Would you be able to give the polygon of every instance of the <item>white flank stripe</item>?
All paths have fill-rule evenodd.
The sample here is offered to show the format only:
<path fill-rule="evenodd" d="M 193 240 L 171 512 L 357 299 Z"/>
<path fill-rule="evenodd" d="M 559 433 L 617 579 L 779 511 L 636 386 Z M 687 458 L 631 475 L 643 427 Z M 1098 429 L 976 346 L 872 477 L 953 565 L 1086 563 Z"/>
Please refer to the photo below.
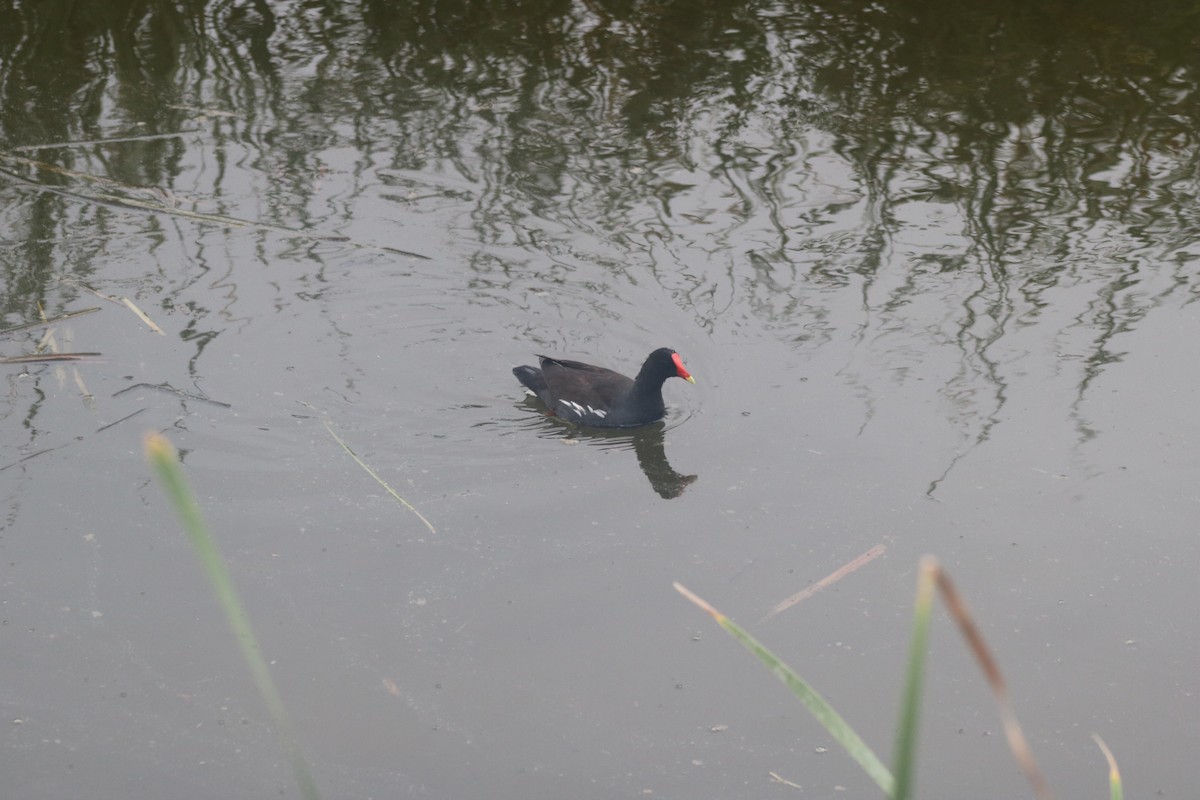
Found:
<path fill-rule="evenodd" d="M 602 409 L 599 409 L 573 401 L 564 399 L 559 399 L 559 403 L 566 407 L 570 411 L 581 417 L 590 414 L 602 419 L 606 417 L 608 412 Z"/>

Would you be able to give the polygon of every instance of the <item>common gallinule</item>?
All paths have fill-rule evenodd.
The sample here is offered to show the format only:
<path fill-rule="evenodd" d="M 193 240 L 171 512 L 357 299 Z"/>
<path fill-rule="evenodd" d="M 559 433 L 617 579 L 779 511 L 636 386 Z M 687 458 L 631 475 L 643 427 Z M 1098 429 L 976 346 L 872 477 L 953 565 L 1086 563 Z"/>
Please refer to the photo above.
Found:
<path fill-rule="evenodd" d="M 694 384 L 695 380 L 686 370 L 678 353 L 669 348 L 659 348 L 648 356 L 636 378 L 632 379 L 608 369 L 580 362 L 539 355 L 541 369 L 530 366 L 518 366 L 512 370 L 516 378 L 545 404 L 552 414 L 582 426 L 597 427 L 634 427 L 661 420 L 666 412 L 661 391 L 663 384 L 669 377 L 680 377 Z"/>

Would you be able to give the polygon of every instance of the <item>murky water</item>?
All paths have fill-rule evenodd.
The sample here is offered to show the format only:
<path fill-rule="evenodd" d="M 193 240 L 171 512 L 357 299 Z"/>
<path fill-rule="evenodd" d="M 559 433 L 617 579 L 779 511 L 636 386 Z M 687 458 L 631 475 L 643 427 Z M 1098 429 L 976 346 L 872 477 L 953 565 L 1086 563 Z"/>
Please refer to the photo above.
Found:
<path fill-rule="evenodd" d="M 870 796 L 876 789 L 771 677 L 670 586 L 677 579 L 747 625 L 809 678 L 886 758 L 893 734 L 917 558 L 937 553 L 968 597 L 1003 665 L 1035 751 L 1061 796 L 1102 791 L 1106 767 L 1089 734 L 1103 735 L 1138 795 L 1190 796 L 1197 713 L 1196 538 L 1200 295 L 1196 93 L 1199 22 L 1173 5 L 1017 4 L 999 12 L 945 4 L 606 4 L 18 3 L 0 6 L 0 328 L 98 307 L 99 311 L 0 337 L 0 354 L 100 352 L 79 362 L 7 364 L 0 416 L 0 699 L 5 783 L 12 798 L 297 796 L 285 758 L 200 569 L 141 457 L 141 435 L 164 430 L 179 448 L 246 602 L 324 796 L 460 798 Z M 921 797 L 1027 796 L 982 681 L 948 624 L 935 629 L 918 781 Z M 509 372 L 537 352 L 579 358 L 632 373 L 656 346 L 677 348 L 699 383 L 667 382 L 668 420 L 639 432 L 579 433 L 539 414 Z M 754 626 L 775 605 L 879 544 L 887 553 L 802 604 Z M 432 524 L 429 529 L 343 453 L 327 424 Z"/>

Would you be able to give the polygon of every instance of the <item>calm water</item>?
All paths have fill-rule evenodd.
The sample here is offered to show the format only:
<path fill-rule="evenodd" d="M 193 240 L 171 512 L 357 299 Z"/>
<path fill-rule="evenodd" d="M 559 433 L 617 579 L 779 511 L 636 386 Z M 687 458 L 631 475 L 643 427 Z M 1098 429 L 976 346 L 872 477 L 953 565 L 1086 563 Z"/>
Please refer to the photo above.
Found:
<path fill-rule="evenodd" d="M 189 546 L 141 458 L 142 434 L 163 430 L 179 448 L 259 633 L 325 798 L 871 797 L 878 791 L 775 680 L 670 586 L 677 579 L 750 627 L 824 692 L 886 759 L 890 751 L 918 557 L 938 554 L 964 591 L 1001 661 L 1034 749 L 1060 796 L 1101 795 L 1107 770 L 1089 734 L 1100 733 L 1116 753 L 1132 794 L 1190 798 L 1200 696 L 1197 566 L 1200 296 L 1199 23 L 1190 4 L 1012 3 L 1000 12 L 939 3 L 522 3 L 6 3 L 0 6 L 0 328 L 95 308 L 97 312 L 0 336 L 0 353 L 99 352 L 81 363 L 7 364 L 0 414 L 0 764 L 9 798 L 299 796 L 277 739 Z M 918 784 L 922 798 L 1028 797 L 981 678 L 948 623 L 935 626 Z M 539 415 L 509 372 L 542 352 L 634 371 L 650 349 L 676 347 L 698 383 L 668 382 L 666 424 L 631 433 L 579 434 Z M 790 610 L 755 626 L 772 607 L 878 544 L 887 554 Z M 326 423 L 432 523 L 431 532 L 343 453 Z"/>

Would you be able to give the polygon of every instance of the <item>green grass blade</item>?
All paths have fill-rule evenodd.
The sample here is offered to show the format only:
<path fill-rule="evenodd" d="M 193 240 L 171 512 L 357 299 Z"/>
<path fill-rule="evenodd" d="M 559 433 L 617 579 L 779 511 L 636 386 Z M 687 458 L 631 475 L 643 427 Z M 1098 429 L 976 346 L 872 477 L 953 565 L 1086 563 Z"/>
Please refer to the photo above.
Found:
<path fill-rule="evenodd" d="M 927 558 L 921 561 L 915 603 L 909 656 L 900 719 L 897 733 L 894 768 L 895 782 L 894 800 L 908 800 L 912 792 L 918 736 L 920 703 L 931 613 L 936 587 L 936 561 Z"/>
<path fill-rule="evenodd" d="M 174 507 L 209 579 L 216 597 L 238 643 L 257 688 L 266 705 L 289 760 L 305 800 L 321 800 L 306 761 L 299 747 L 284 705 L 229 574 L 215 542 L 204 523 L 200 509 L 183 473 L 175 450 L 166 438 L 158 434 L 150 434 L 145 441 L 146 457 L 157 475 L 170 502 Z"/>
<path fill-rule="evenodd" d="M 727 631 L 771 670 L 808 709 L 827 731 L 881 788 L 888 797 L 893 796 L 894 778 L 882 762 L 832 706 L 792 669 L 742 628 L 679 583 L 674 583 L 676 590 L 710 614 L 722 628 Z"/>
<path fill-rule="evenodd" d="M 1093 738 L 1103 753 L 1108 763 L 1109 769 L 1110 800 L 1123 800 L 1123 792 L 1122 783 L 1117 763 L 1113 754 L 1099 735 L 1093 734 Z"/>

